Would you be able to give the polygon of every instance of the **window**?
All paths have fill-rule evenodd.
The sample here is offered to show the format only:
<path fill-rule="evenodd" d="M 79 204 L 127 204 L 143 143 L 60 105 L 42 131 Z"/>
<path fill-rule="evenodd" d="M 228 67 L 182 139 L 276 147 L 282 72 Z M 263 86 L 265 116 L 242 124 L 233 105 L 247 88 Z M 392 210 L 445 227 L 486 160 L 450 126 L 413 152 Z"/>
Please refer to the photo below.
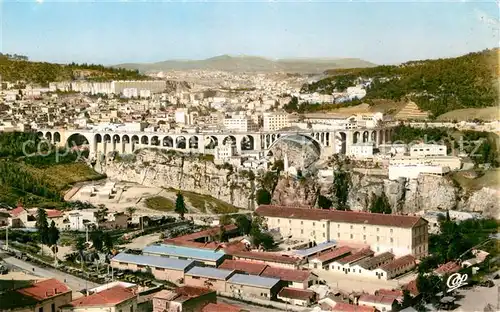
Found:
<path fill-rule="evenodd" d="M 200 279 L 200 277 L 196 276 L 190 276 L 194 279 Z"/>
<path fill-rule="evenodd" d="M 350 229 L 353 229 L 353 225 L 350 225 Z"/>
<path fill-rule="evenodd" d="M 364 225 L 363 228 L 364 232 L 366 229 L 366 227 Z"/>
<path fill-rule="evenodd" d="M 315 235 L 315 231 L 312 231 L 312 235 Z"/>
<path fill-rule="evenodd" d="M 391 233 L 393 233 L 393 229 L 391 227 L 390 232 Z"/>
<path fill-rule="evenodd" d="M 55 303 L 52 303 L 51 306 L 51 312 L 56 312 Z"/>
<path fill-rule="evenodd" d="M 288 222 L 289 220 L 289 224 L 291 224 L 291 220 L 289 218 Z"/>
<path fill-rule="evenodd" d="M 304 231 L 305 230 L 301 229 L 301 234 L 305 233 L 304 232 Z"/>
<path fill-rule="evenodd" d="M 313 222 L 313 226 L 315 226 L 315 222 Z"/>
<path fill-rule="evenodd" d="M 301 225 L 303 225 L 303 221 L 301 221 Z"/>
<path fill-rule="evenodd" d="M 280 219 L 278 217 L 277 222 L 279 225 L 280 223 Z"/>
<path fill-rule="evenodd" d="M 366 240 L 366 235 L 363 235 L 363 240 L 367 241 Z"/>
<path fill-rule="evenodd" d="M 393 243 L 393 238 L 390 238 L 390 242 Z"/>
<path fill-rule="evenodd" d="M 336 233 L 339 235 L 337 235 L 340 239 L 340 233 Z"/>
<path fill-rule="evenodd" d="M 156 268 L 157 271 L 163 271 L 166 269 L 162 268 Z"/>
<path fill-rule="evenodd" d="M 361 269 L 359 269 L 359 273 L 361 273 Z"/>
<path fill-rule="evenodd" d="M 377 243 L 379 240 L 379 236 L 377 236 Z"/>
<path fill-rule="evenodd" d="M 323 233 L 323 237 L 326 237 L 325 233 Z"/>
<path fill-rule="evenodd" d="M 337 224 L 338 229 L 340 226 L 340 224 Z"/>
<path fill-rule="evenodd" d="M 325 228 L 325 224 L 323 222 L 322 227 Z"/>
<path fill-rule="evenodd" d="M 353 239 L 353 234 L 350 234 L 350 238 Z"/>
<path fill-rule="evenodd" d="M 134 312 L 133 306 L 130 307 L 130 312 Z"/>
<path fill-rule="evenodd" d="M 377 226 L 376 231 L 379 232 L 379 228 Z"/>

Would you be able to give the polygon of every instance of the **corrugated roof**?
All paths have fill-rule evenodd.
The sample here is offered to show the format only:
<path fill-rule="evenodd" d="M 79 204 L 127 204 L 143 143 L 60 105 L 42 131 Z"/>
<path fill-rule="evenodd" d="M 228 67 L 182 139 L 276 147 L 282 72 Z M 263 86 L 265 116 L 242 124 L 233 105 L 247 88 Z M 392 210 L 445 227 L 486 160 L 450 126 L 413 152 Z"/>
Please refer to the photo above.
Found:
<path fill-rule="evenodd" d="M 423 218 L 415 216 L 393 215 L 374 213 L 347 211 L 329 210 L 309 208 L 301 208 L 285 206 L 267 205 L 260 205 L 255 211 L 256 214 L 268 217 L 277 217 L 310 220 L 329 220 L 335 222 L 340 222 L 377 225 L 384 226 L 390 226 L 407 228 L 411 228 L 417 224 Z"/>
<path fill-rule="evenodd" d="M 284 281 L 301 282 L 307 281 L 310 277 L 312 273 L 308 270 L 299 270 L 283 268 L 267 266 L 264 270 L 260 275 L 261 276 L 277 278 Z"/>
<path fill-rule="evenodd" d="M 281 280 L 274 278 L 264 277 L 252 275 L 236 274 L 234 274 L 228 281 L 228 283 L 232 283 L 242 285 L 247 285 L 256 287 L 267 288 L 271 288 L 279 282 Z"/>
<path fill-rule="evenodd" d="M 376 256 L 363 259 L 356 264 L 365 269 L 366 269 L 370 270 L 386 263 L 394 259 L 394 255 L 389 252 L 385 252 Z"/>
<path fill-rule="evenodd" d="M 203 249 L 180 246 L 169 245 L 163 244 L 157 245 L 151 245 L 144 248 L 143 251 L 145 253 L 150 253 L 162 255 L 166 255 L 198 260 L 216 261 L 224 257 L 225 253 L 222 251 L 214 251 Z"/>
<path fill-rule="evenodd" d="M 338 258 L 345 256 L 353 251 L 352 250 L 351 248 L 347 246 L 341 246 L 341 247 L 333 249 L 333 250 L 325 252 L 320 254 L 312 260 L 317 260 L 323 262 L 324 262 Z"/>
<path fill-rule="evenodd" d="M 260 275 L 262 272 L 267 266 L 267 264 L 261 263 L 255 263 L 247 261 L 241 260 L 232 260 L 226 259 L 218 268 L 222 269 L 231 270 L 236 270 L 244 272 L 249 274 Z"/>
<path fill-rule="evenodd" d="M 212 278 L 221 280 L 225 280 L 235 271 L 231 270 L 220 269 L 208 267 L 201 267 L 195 266 L 186 273 L 186 275 L 199 276 L 208 278 Z"/>
<path fill-rule="evenodd" d="M 299 250 L 295 250 L 294 253 L 301 256 L 309 256 L 317 253 L 330 248 L 333 248 L 338 243 L 335 241 L 329 241 L 317 245 L 317 246 L 312 247 L 307 249 Z"/>
<path fill-rule="evenodd" d="M 194 262 L 190 260 L 185 260 L 177 259 L 155 256 L 137 255 L 121 253 L 117 255 L 111 260 L 122 262 L 161 268 L 176 270 L 184 270 Z"/>
<path fill-rule="evenodd" d="M 74 307 L 107 306 L 114 306 L 120 303 L 138 296 L 128 288 L 124 288 L 120 286 L 116 286 L 111 288 L 89 296 L 80 298 L 75 300 L 69 304 Z"/>

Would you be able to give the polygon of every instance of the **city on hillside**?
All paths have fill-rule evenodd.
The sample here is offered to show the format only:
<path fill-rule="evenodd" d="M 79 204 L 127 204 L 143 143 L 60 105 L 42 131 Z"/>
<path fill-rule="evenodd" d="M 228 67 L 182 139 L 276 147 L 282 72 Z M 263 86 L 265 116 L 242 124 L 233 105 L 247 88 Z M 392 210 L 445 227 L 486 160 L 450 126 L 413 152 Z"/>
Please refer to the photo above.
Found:
<path fill-rule="evenodd" d="M 0 51 L 0 312 L 251 312 L 258 311 L 335 312 L 500 311 L 500 256 L 498 231 L 500 216 L 500 117 L 498 113 L 500 74 L 498 42 L 477 42 L 500 24 L 477 4 L 467 3 L 479 18 L 460 22 L 472 30 L 466 50 L 459 48 L 458 28 L 427 14 L 430 8 L 414 3 L 418 24 L 391 26 L 377 12 L 394 4 L 364 4 L 375 13 L 344 19 L 354 13 L 341 3 L 304 3 L 303 17 L 318 17 L 307 24 L 282 3 L 272 3 L 284 13 L 270 24 L 269 4 L 255 4 L 263 11 L 257 15 L 248 3 L 221 8 L 206 2 L 214 11 L 201 13 L 181 3 L 63 3 L 35 1 L 28 3 L 3 3 L 3 45 Z M 321 22 L 335 8 L 340 29 L 353 35 L 330 33 Z M 430 24 L 441 29 L 424 40 L 415 34 Z M 390 42 L 388 33 L 406 32 L 409 42 Z M 374 44 L 372 36 L 379 36 L 377 47 L 362 50 L 359 41 Z M 361 23 L 361 19 L 373 23 L 373 30 L 348 25 Z M 306 58 L 290 58 L 278 45 Z M 111 15 L 138 22 L 125 26 Z M 121 26 L 128 37 L 108 32 Z M 34 23 L 19 25 L 21 13 Z M 448 7 L 463 15 L 453 4 L 431 4 Z M 263 21 L 258 28 L 247 16 Z M 317 35 L 305 35 L 298 25 Z M 323 57 L 327 55 L 348 55 L 343 58 Z M 180 23 L 179 16 L 192 16 Z M 405 13 L 409 23 L 415 18 Z M 164 61 L 150 62 L 160 56 Z"/>

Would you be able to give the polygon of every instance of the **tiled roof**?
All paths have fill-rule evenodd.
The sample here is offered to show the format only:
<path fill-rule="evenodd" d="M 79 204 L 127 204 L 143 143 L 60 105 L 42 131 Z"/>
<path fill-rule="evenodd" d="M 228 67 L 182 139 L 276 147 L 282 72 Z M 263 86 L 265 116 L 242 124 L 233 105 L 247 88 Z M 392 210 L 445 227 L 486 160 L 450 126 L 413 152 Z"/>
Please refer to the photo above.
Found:
<path fill-rule="evenodd" d="M 338 262 L 343 264 L 352 263 L 360 260 L 366 257 L 373 256 L 374 254 L 374 252 L 369 249 L 363 249 L 363 250 L 345 257 L 339 260 L 338 261 Z"/>
<path fill-rule="evenodd" d="M 253 259 L 257 260 L 273 262 L 291 264 L 299 264 L 303 260 L 296 257 L 293 257 L 276 253 L 264 252 L 254 252 L 248 251 L 250 252 L 242 251 L 228 251 L 230 255 L 236 257 Z"/>
<path fill-rule="evenodd" d="M 120 303 L 133 298 L 136 297 L 136 294 L 128 288 L 124 288 L 120 286 L 116 286 L 86 297 L 82 297 L 78 299 L 71 302 L 70 305 L 74 307 L 79 307 L 102 306 L 114 306 Z"/>
<path fill-rule="evenodd" d="M 378 267 L 378 265 L 376 264 L 385 263 L 394 259 L 394 255 L 389 252 L 385 252 L 374 257 L 366 258 L 357 263 L 357 265 L 361 266 L 362 268 L 371 270 L 372 269 Z"/>
<path fill-rule="evenodd" d="M 18 217 L 21 213 L 26 212 L 28 212 L 22 207 L 20 206 L 14 209 L 9 212 L 12 217 Z"/>
<path fill-rule="evenodd" d="M 260 275 L 262 272 L 267 266 L 268 265 L 260 263 L 256 263 L 240 260 L 232 260 L 226 259 L 218 268 L 230 270 L 235 270 L 244 272 L 249 274 Z"/>
<path fill-rule="evenodd" d="M 268 266 L 260 275 L 262 276 L 278 278 L 284 281 L 301 282 L 307 281 L 312 273 L 307 270 L 298 270 L 282 268 Z"/>
<path fill-rule="evenodd" d="M 411 255 L 407 255 L 396 259 L 380 267 L 380 269 L 382 269 L 385 271 L 391 271 L 410 264 L 415 264 L 415 258 Z"/>
<path fill-rule="evenodd" d="M 402 297 L 403 295 L 403 291 L 401 290 L 382 289 L 381 289 L 380 289 L 375 292 L 376 295 L 389 296 L 391 296 L 397 298 Z"/>
<path fill-rule="evenodd" d="M 243 309 L 237 306 L 228 304 L 226 303 L 210 303 L 203 307 L 201 311 L 204 312 L 239 312 L 244 311 Z"/>
<path fill-rule="evenodd" d="M 417 286 L 416 279 L 411 281 L 410 282 L 402 287 L 403 290 L 408 290 L 413 297 L 418 296 L 420 293 Z"/>
<path fill-rule="evenodd" d="M 306 300 L 313 299 L 315 296 L 315 292 L 311 290 L 306 290 L 287 287 L 285 287 L 279 292 L 278 296 L 281 297 L 295 299 L 302 300 Z"/>
<path fill-rule="evenodd" d="M 333 308 L 332 307 L 331 311 L 338 312 L 375 312 L 376 310 L 375 308 L 371 307 L 363 306 L 359 306 L 341 302 L 337 302 Z"/>
<path fill-rule="evenodd" d="M 384 226 L 390 226 L 407 228 L 411 228 L 417 224 L 423 218 L 414 216 L 393 215 L 373 213 L 348 211 L 330 210 L 308 208 L 298 208 L 285 206 L 265 205 L 261 205 L 255 210 L 256 214 L 263 216 L 311 220 L 328 220 L 336 222 L 340 222 L 377 225 Z"/>
<path fill-rule="evenodd" d="M 61 282 L 56 279 L 52 278 L 35 283 L 28 287 L 22 288 L 15 291 L 29 297 L 33 298 L 37 300 L 43 300 L 71 291 L 65 284 Z"/>
<path fill-rule="evenodd" d="M 372 303 L 388 304 L 392 304 L 395 300 L 396 299 L 392 296 L 385 296 L 377 295 L 365 294 L 360 296 L 358 302 L 363 301 L 363 302 Z"/>
<path fill-rule="evenodd" d="M 52 209 L 46 209 L 47 217 L 50 218 L 54 218 L 61 217 L 65 214 L 61 211 Z"/>
<path fill-rule="evenodd" d="M 439 274 L 455 273 L 456 272 L 460 270 L 461 268 L 459 264 L 453 261 L 451 261 L 439 266 L 436 270 L 435 268 L 434 273 Z"/>
<path fill-rule="evenodd" d="M 350 253 L 351 253 L 352 249 L 350 247 L 346 246 L 341 246 L 341 247 L 333 249 L 333 250 L 323 253 L 314 258 L 322 262 L 328 261 L 329 260 L 338 258 L 346 255 Z"/>

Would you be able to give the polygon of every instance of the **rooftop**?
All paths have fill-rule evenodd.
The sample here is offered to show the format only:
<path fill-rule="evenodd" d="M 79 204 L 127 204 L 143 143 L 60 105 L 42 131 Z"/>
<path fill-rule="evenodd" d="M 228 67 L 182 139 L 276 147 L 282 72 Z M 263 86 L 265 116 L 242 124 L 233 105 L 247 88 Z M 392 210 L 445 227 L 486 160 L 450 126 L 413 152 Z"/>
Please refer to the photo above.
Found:
<path fill-rule="evenodd" d="M 259 215 L 269 217 L 275 217 L 310 220 L 328 220 L 338 222 L 364 224 L 410 228 L 414 227 L 423 218 L 414 216 L 392 215 L 374 213 L 347 211 L 329 210 L 309 208 L 301 208 L 284 206 L 268 205 L 260 205 L 255 212 Z"/>
<path fill-rule="evenodd" d="M 230 254 L 235 257 L 248 258 L 257 260 L 273 262 L 289 264 L 299 264 L 302 260 L 299 258 L 281 254 L 277 253 L 265 252 L 240 251 L 230 251 Z"/>
<path fill-rule="evenodd" d="M 127 288 L 124 288 L 120 286 L 117 286 L 110 288 L 86 297 L 82 297 L 78 299 L 71 302 L 70 305 L 74 307 L 79 307 L 102 306 L 114 306 L 137 296 L 134 292 Z"/>
<path fill-rule="evenodd" d="M 252 275 L 236 274 L 235 274 L 227 281 L 230 283 L 242 285 L 246 285 L 263 288 L 271 288 L 279 282 L 281 280 L 274 278 L 264 277 Z"/>
<path fill-rule="evenodd" d="M 326 242 L 322 243 L 310 248 L 299 250 L 295 250 L 294 253 L 301 256 L 306 256 L 308 257 L 324 250 L 329 249 L 335 247 L 337 243 L 334 241 L 328 241 L 330 242 Z"/>
<path fill-rule="evenodd" d="M 52 279 L 43 280 L 35 283 L 30 286 L 23 288 L 17 290 L 17 292 L 32 298 L 40 301 L 71 291 L 71 289 L 61 282 L 56 279 L 52 278 Z"/>
<path fill-rule="evenodd" d="M 380 267 L 382 269 L 387 271 L 388 270 L 392 270 L 405 266 L 409 264 L 415 264 L 415 258 L 411 255 L 407 255 L 396 259 Z"/>
<path fill-rule="evenodd" d="M 373 257 L 363 259 L 356 264 L 358 265 L 365 269 L 372 269 L 378 267 L 380 263 L 384 263 L 393 259 L 394 259 L 394 255 L 389 252 L 385 252 L 383 253 Z"/>
<path fill-rule="evenodd" d="M 260 263 L 256 263 L 240 260 L 232 260 L 226 259 L 218 268 L 222 269 L 233 270 L 241 271 L 249 274 L 260 275 L 264 270 L 267 266 L 267 264 Z"/>
<path fill-rule="evenodd" d="M 226 303 L 210 303 L 203 307 L 201 311 L 204 312 L 239 312 L 246 311 L 241 308 L 237 306 L 228 304 Z"/>
<path fill-rule="evenodd" d="M 370 257 L 374 255 L 374 252 L 369 249 L 364 249 L 356 253 L 354 253 L 339 260 L 337 261 L 344 264 L 350 263 L 353 263 L 362 259 L 367 258 L 365 257 Z"/>
<path fill-rule="evenodd" d="M 121 253 L 112 258 L 112 260 L 122 262 L 131 263 L 135 264 L 167 269 L 178 270 L 184 270 L 194 262 L 190 260 L 185 260 L 169 258 L 165 257 L 153 256 L 137 255 Z"/>
<path fill-rule="evenodd" d="M 359 297 L 359 301 L 362 301 L 372 303 L 391 304 L 396 300 L 394 296 L 373 295 L 369 294 L 364 294 Z"/>
<path fill-rule="evenodd" d="M 333 249 L 333 250 L 325 252 L 320 254 L 316 257 L 314 259 L 318 260 L 322 262 L 323 262 L 341 257 L 347 255 L 352 252 L 351 248 L 347 246 L 341 246 L 341 247 Z"/>
<path fill-rule="evenodd" d="M 337 302 L 333 308 L 332 307 L 332 311 L 339 312 L 375 312 L 376 310 L 375 308 L 371 307 L 363 306 L 359 306 L 341 302 Z"/>
<path fill-rule="evenodd" d="M 298 270 L 282 268 L 268 266 L 260 275 L 261 276 L 277 278 L 284 281 L 301 282 L 307 281 L 312 273 L 308 270 Z"/>
<path fill-rule="evenodd" d="M 234 271 L 232 270 L 228 270 L 215 268 L 207 267 L 201 267 L 195 266 L 186 273 L 186 275 L 197 276 L 216 279 L 221 280 L 227 280 L 228 277 L 232 275 Z"/>
<path fill-rule="evenodd" d="M 224 257 L 225 253 L 222 251 L 213 251 L 204 249 L 170 245 L 162 244 L 156 245 L 151 245 L 144 248 L 143 251 L 145 253 L 151 253 L 155 254 L 182 257 L 190 259 L 203 260 L 212 261 L 216 261 Z"/>
<path fill-rule="evenodd" d="M 307 300 L 311 299 L 315 297 L 315 292 L 311 290 L 307 290 L 299 289 L 289 287 L 285 287 L 279 292 L 278 296 L 281 297 L 295 299 L 303 300 Z"/>
<path fill-rule="evenodd" d="M 439 266 L 438 268 L 434 270 L 434 273 L 438 274 L 442 274 L 453 273 L 459 271 L 461 268 L 459 264 L 453 261 L 450 261 L 446 263 Z"/>

